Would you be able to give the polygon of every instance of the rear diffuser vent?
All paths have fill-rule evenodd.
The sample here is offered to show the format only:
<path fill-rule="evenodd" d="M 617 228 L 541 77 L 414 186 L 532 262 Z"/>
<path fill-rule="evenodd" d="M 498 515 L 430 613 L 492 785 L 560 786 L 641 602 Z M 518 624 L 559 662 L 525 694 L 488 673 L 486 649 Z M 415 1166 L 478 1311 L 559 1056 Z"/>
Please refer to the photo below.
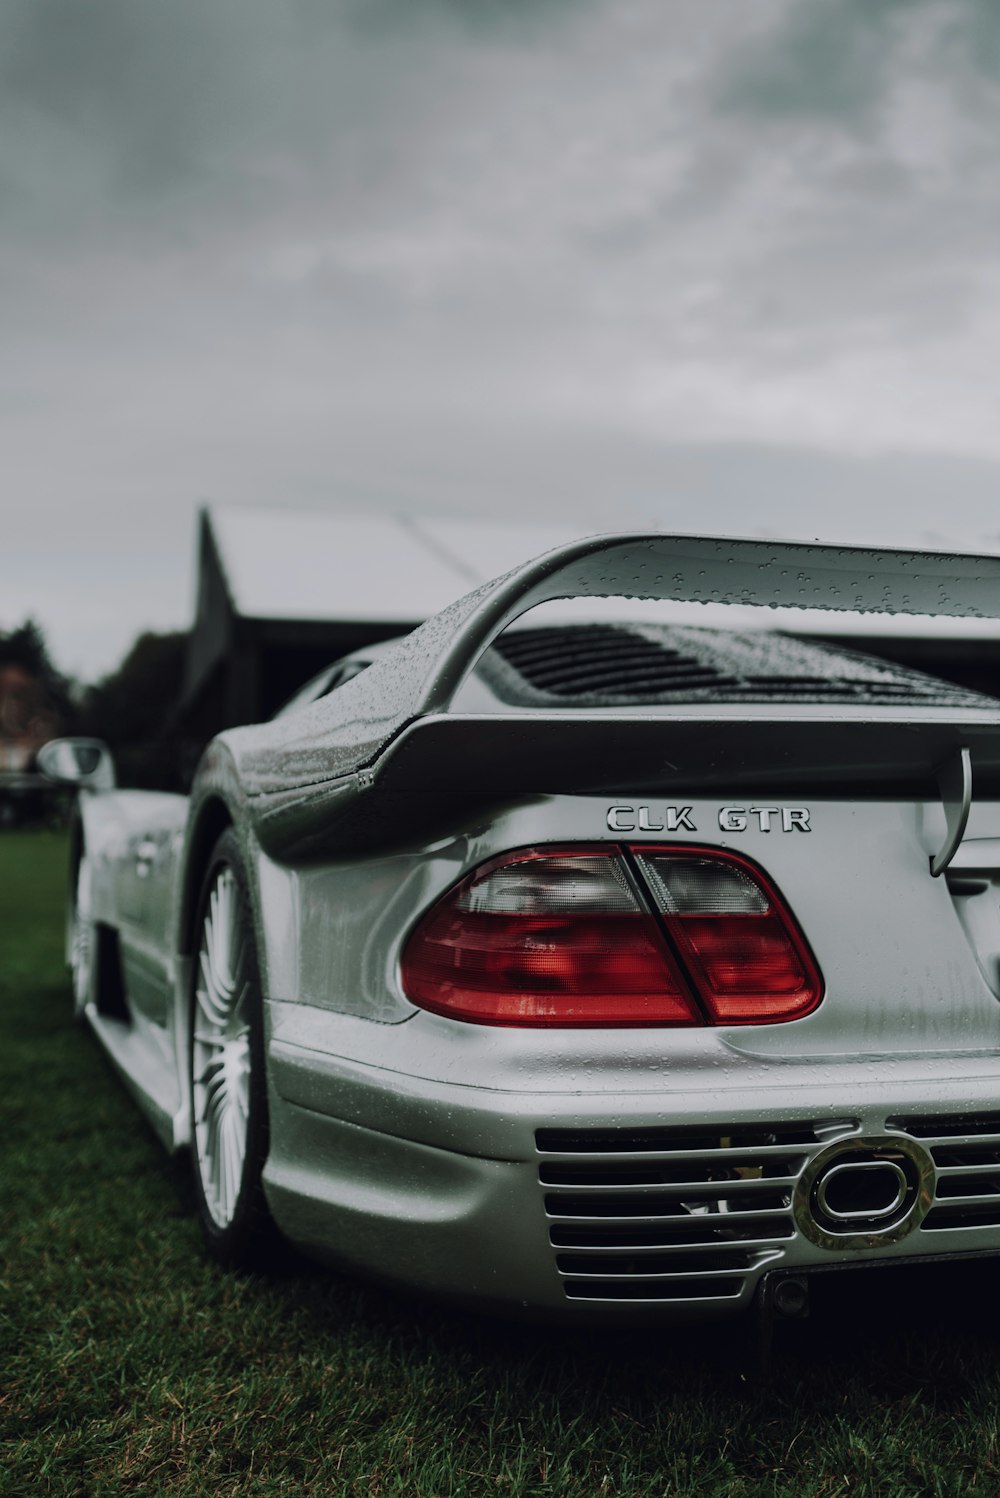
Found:
<path fill-rule="evenodd" d="M 679 1302 L 728 1300 L 742 1295 L 749 1274 L 783 1255 L 783 1245 L 795 1235 L 791 1207 L 793 1186 L 811 1152 L 823 1141 L 811 1123 L 780 1123 L 768 1127 L 654 1128 L 639 1130 L 542 1129 L 536 1133 L 540 1180 L 556 1264 L 567 1297 L 574 1300 Z"/>
<path fill-rule="evenodd" d="M 923 1116 L 893 1121 L 889 1126 L 900 1129 L 920 1139 L 929 1150 L 936 1167 L 936 1183 L 934 1204 L 922 1223 L 924 1231 L 1000 1226 L 1000 1113 L 988 1113 L 976 1115 Z"/>
<path fill-rule="evenodd" d="M 720 1303 L 749 1298 L 763 1270 L 801 1260 L 802 1236 L 791 1207 L 797 1181 L 816 1154 L 834 1141 L 860 1138 L 859 1120 L 840 1118 L 821 1121 L 636 1128 L 544 1128 L 536 1131 L 539 1182 L 556 1272 L 568 1299 L 593 1302 Z M 919 1140 L 934 1160 L 934 1201 L 910 1241 L 914 1259 L 950 1251 L 969 1253 L 995 1247 L 1000 1226 L 1000 1111 L 897 1117 L 868 1124 L 875 1135 L 897 1134 Z"/>

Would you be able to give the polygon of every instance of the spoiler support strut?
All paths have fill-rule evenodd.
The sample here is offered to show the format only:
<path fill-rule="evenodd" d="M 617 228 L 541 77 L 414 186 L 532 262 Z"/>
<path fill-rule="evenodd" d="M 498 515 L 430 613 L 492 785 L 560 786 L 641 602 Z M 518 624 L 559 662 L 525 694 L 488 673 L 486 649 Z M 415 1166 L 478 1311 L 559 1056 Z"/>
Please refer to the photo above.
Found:
<path fill-rule="evenodd" d="M 941 848 L 930 860 L 931 877 L 939 877 L 950 864 L 964 836 L 971 807 L 972 791 L 972 771 L 970 749 L 963 747 L 940 765 L 937 772 L 946 821 L 946 836 Z"/>

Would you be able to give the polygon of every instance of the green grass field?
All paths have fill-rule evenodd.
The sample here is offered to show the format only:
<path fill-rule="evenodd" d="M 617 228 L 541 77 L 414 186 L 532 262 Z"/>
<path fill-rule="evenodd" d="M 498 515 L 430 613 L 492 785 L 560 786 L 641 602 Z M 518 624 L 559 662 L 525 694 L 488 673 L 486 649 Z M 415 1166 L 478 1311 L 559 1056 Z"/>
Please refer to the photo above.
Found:
<path fill-rule="evenodd" d="M 748 1363 L 746 1338 L 731 1330 L 604 1337 L 488 1323 L 302 1266 L 265 1281 L 225 1274 L 203 1260 L 183 1170 L 169 1162 L 110 1073 L 92 1037 L 73 1023 L 61 952 L 64 847 L 59 836 L 0 833 L 0 1494 L 346 1494 L 444 1498 L 451 1495 L 795 1495 L 1000 1494 L 1000 1316 L 992 1266 L 830 1278 L 810 1320 L 781 1327 L 771 1379 L 762 1384 Z"/>

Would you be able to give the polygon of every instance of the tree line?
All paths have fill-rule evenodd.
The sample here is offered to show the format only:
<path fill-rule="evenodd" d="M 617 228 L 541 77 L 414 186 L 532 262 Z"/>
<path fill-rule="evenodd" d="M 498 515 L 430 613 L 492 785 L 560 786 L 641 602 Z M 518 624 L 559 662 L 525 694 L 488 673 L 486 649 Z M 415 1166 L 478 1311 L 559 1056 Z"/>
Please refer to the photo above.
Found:
<path fill-rule="evenodd" d="M 16 628 L 0 635 L 0 668 L 13 665 L 36 682 L 61 733 L 89 735 L 104 740 L 114 755 L 121 785 L 168 790 L 180 789 L 182 750 L 174 718 L 182 687 L 187 638 L 186 632 L 158 633 L 147 631 L 137 637 L 118 667 L 93 684 L 72 681 L 54 663 L 41 627 L 31 618 Z"/>

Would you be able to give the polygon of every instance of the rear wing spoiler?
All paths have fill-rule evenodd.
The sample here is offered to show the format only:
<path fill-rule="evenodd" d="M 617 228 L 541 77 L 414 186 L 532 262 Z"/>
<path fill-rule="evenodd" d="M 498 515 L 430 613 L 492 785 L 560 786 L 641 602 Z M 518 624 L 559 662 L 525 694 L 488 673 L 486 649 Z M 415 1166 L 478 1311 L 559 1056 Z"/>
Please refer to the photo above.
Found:
<path fill-rule="evenodd" d="M 244 794 L 254 800 L 262 839 L 291 818 L 301 829 L 305 812 L 377 785 L 402 791 L 437 788 L 426 778 L 446 779 L 450 789 L 517 792 L 580 789 L 580 718 L 587 719 L 588 787 L 616 784 L 627 765 L 630 779 L 656 781 L 686 773 L 677 756 L 713 771 L 715 784 L 731 774 L 772 776 L 770 784 L 788 784 L 789 777 L 932 780 L 940 763 L 971 743 L 973 759 L 1000 777 L 1000 715 L 970 713 L 971 722 L 924 723 L 914 710 L 845 722 L 838 731 L 829 710 L 812 720 L 792 721 L 778 708 L 740 718 L 738 741 L 714 728 L 714 745 L 705 744 L 712 719 L 619 714 L 600 725 L 591 714 L 505 715 L 479 721 L 448 713 L 456 694 L 484 652 L 513 620 L 544 602 L 579 597 L 615 597 L 885 614 L 938 615 L 972 619 L 1000 619 L 1000 556 L 933 553 L 654 533 L 595 536 L 555 549 L 476 589 L 424 623 L 362 674 L 304 712 L 291 722 L 228 731 L 221 739 L 233 754 Z M 493 778 L 500 753 L 507 770 Z"/>

